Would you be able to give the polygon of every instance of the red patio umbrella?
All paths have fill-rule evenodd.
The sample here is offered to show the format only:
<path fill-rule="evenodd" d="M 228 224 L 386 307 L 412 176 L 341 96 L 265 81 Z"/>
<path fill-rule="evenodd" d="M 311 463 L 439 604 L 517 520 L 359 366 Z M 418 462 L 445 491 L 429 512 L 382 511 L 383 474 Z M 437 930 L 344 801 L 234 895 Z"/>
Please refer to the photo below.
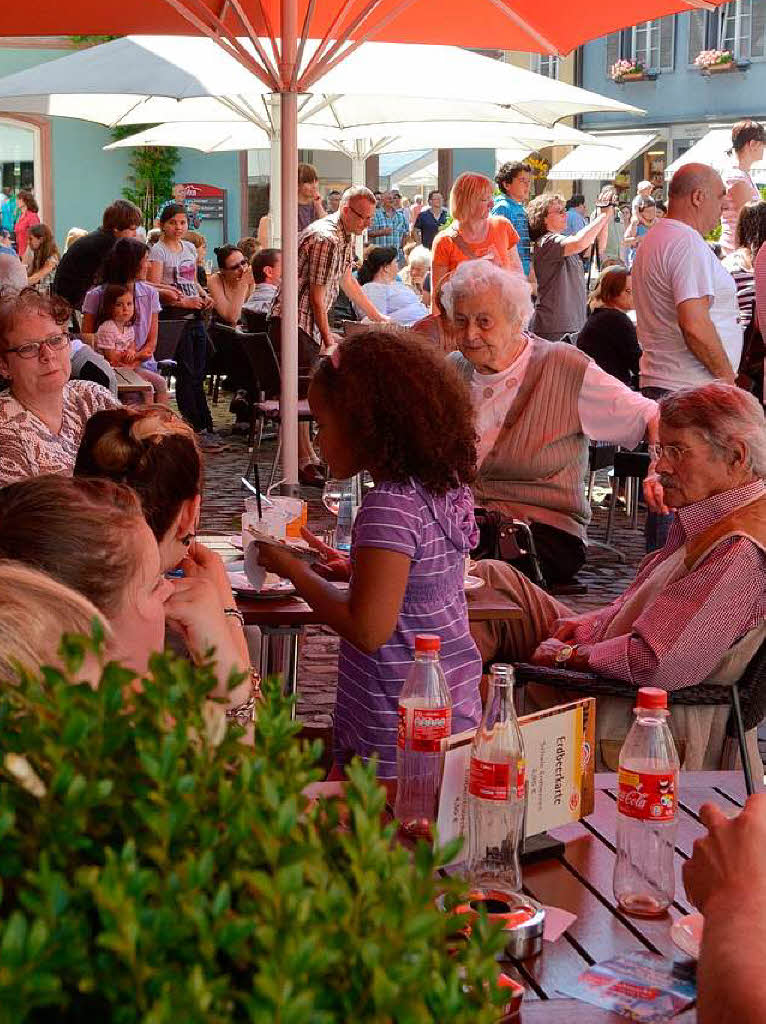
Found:
<path fill-rule="evenodd" d="M 132 0 L 124 5 L 97 0 L 39 0 L 32 12 L 22 5 L 6 4 L 0 24 L 0 36 L 34 35 L 204 34 L 225 48 L 249 70 L 281 96 L 281 190 L 283 223 L 282 390 L 283 434 L 283 465 L 286 484 L 297 486 L 297 195 L 294 185 L 297 175 L 297 94 L 310 91 L 312 84 L 359 44 L 369 39 L 405 43 L 451 44 L 479 48 L 500 48 L 545 53 L 565 53 L 586 41 L 639 22 L 698 7 L 713 8 L 722 0 L 629 0 L 618 5 L 590 0 L 489 0 L 469 4 L 464 0 Z M 310 58 L 304 61 L 304 46 L 309 37 L 323 41 Z M 255 48 L 255 58 L 240 44 L 240 37 L 248 37 Z"/>

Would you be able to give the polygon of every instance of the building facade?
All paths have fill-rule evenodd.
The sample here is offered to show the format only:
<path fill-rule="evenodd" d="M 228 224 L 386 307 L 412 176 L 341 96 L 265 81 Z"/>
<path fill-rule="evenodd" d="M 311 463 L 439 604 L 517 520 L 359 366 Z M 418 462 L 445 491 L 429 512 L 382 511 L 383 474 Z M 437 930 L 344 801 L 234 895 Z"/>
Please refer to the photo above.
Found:
<path fill-rule="evenodd" d="M 631 189 L 642 179 L 651 180 L 662 189 L 665 168 L 705 135 L 713 125 L 732 124 L 744 118 L 766 119 L 766 0 L 733 0 L 713 11 L 694 9 L 677 15 L 646 22 L 590 42 L 581 49 L 581 87 L 616 98 L 646 110 L 646 117 L 638 120 L 617 115 L 583 114 L 579 127 L 588 132 L 617 131 L 651 134 L 653 140 L 631 160 L 624 172 Z M 706 74 L 694 62 L 704 50 L 728 50 L 734 59 L 722 69 Z M 614 82 L 609 71 L 617 60 L 634 60 L 645 68 L 642 79 Z"/>

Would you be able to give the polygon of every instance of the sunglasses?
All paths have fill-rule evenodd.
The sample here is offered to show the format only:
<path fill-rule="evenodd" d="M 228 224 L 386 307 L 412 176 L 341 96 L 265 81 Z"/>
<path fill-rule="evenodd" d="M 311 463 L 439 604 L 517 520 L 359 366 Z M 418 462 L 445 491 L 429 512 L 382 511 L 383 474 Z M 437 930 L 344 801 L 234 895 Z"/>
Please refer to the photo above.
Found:
<path fill-rule="evenodd" d="M 224 268 L 229 271 L 235 271 L 244 268 L 248 266 L 247 260 L 243 259 L 235 264 Z"/>

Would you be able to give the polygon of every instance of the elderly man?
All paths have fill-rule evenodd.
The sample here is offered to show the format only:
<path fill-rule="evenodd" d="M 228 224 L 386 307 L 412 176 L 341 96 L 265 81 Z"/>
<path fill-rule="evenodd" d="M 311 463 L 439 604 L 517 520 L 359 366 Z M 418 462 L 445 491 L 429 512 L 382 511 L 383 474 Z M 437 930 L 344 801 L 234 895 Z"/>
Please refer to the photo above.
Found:
<path fill-rule="evenodd" d="M 473 490 L 477 504 L 529 522 L 548 583 L 568 582 L 585 561 L 590 508 L 583 485 L 588 463 L 588 439 L 616 442 L 632 448 L 645 438 L 656 442 L 656 404 L 631 390 L 570 344 L 546 341 L 526 332 L 532 309 L 529 284 L 521 274 L 512 274 L 482 259 L 460 263 L 441 291 L 453 341 L 461 351 L 449 356 L 469 382 L 476 415 L 478 468 Z"/>
<path fill-rule="evenodd" d="M 311 369 L 322 351 L 334 346 L 338 340 L 330 328 L 328 314 L 340 290 L 373 321 L 386 322 L 387 318 L 378 312 L 352 274 L 353 239 L 369 225 L 375 211 L 375 197 L 366 187 L 356 186 L 346 190 L 343 194 L 338 212 L 316 220 L 300 234 L 298 245 L 298 278 L 299 374 L 304 379 L 300 397 L 305 398 Z M 310 442 L 307 424 L 302 424 L 299 433 L 299 480 L 305 486 L 322 486 L 324 478 Z M 270 333 L 277 354 L 281 353 L 281 282 L 272 309 Z"/>
<path fill-rule="evenodd" d="M 14 252 L 10 254 L 0 252 L 0 295 L 10 292 L 18 292 L 27 287 L 28 283 L 26 267 Z"/>
<path fill-rule="evenodd" d="M 481 624 L 474 635 L 485 661 L 500 658 L 588 670 L 632 684 L 673 690 L 707 681 L 726 685 L 737 679 L 766 634 L 766 433 L 764 410 L 754 397 L 729 384 L 716 383 L 681 390 L 660 400 L 659 442 L 653 452 L 667 505 L 676 513 L 665 547 L 643 560 L 633 584 L 612 605 L 578 617 L 503 563 L 485 562 L 477 570 L 489 584 L 513 598 L 526 612 L 519 623 Z M 671 720 L 686 770 L 726 768 L 725 736 L 728 708 L 675 707 Z M 614 770 L 620 747 L 632 719 L 632 701 L 610 698 L 598 700 L 599 763 Z"/>

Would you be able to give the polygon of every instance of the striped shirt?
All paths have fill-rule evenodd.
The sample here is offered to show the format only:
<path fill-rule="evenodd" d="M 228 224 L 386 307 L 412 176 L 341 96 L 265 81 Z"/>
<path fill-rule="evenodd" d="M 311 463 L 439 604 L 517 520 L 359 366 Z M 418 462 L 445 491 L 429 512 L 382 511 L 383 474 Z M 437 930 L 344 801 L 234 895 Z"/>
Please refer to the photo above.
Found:
<path fill-rule="evenodd" d="M 397 699 L 414 659 L 415 634 L 437 634 L 441 641 L 440 660 L 453 700 L 452 728 L 454 733 L 478 726 L 481 715 L 480 693 L 481 659 L 470 633 L 463 581 L 465 557 L 478 540 L 471 492 L 466 486 L 439 497 L 431 494 L 415 481 L 405 484 L 381 483 L 367 493 L 359 510 L 352 533 L 352 588 L 354 555 L 363 546 L 399 552 L 411 558 L 408 582 L 396 626 L 388 642 L 372 655 L 364 654 L 345 641 L 341 641 L 334 741 L 336 762 L 345 764 L 354 754 L 366 759 L 377 753 L 380 778 L 396 777 Z"/>

